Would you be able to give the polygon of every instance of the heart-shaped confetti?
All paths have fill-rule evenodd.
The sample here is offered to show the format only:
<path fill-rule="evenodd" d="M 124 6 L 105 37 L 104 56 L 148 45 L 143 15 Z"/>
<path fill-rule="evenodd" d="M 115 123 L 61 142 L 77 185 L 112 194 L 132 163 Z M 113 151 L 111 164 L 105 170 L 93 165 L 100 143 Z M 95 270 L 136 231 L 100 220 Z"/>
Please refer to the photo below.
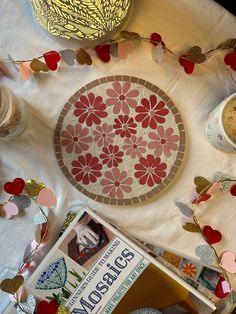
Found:
<path fill-rule="evenodd" d="M 30 68 L 35 72 L 40 72 L 40 71 L 44 72 L 48 72 L 49 70 L 48 66 L 43 62 L 39 60 L 34 58 L 34 60 L 33 58 L 30 64 Z"/>
<path fill-rule="evenodd" d="M 220 263 L 219 265 L 223 268 L 230 273 L 236 273 L 236 267 L 235 254 L 231 251 L 226 251 L 222 254 L 221 258 Z"/>
<path fill-rule="evenodd" d="M 209 194 L 204 194 L 199 197 L 195 198 L 192 202 L 192 204 L 196 205 L 202 203 L 200 202 L 204 202 L 211 198 L 211 195 Z"/>
<path fill-rule="evenodd" d="M 108 45 L 99 45 L 95 47 L 95 52 L 96 50 L 97 55 L 101 61 L 102 60 L 104 62 L 109 62 L 110 60 L 110 46 Z"/>
<path fill-rule="evenodd" d="M 19 211 L 19 210 L 18 206 L 14 203 L 10 201 L 8 201 L 3 205 L 3 209 L 5 213 L 5 218 L 8 219 L 12 218 L 14 216 L 18 215 Z"/>
<path fill-rule="evenodd" d="M 43 54 L 45 62 L 48 67 L 51 71 L 53 71 L 57 70 L 58 66 L 58 62 L 62 59 L 61 58 L 60 54 L 56 51 L 50 51 L 48 52 L 44 54 Z"/>
<path fill-rule="evenodd" d="M 30 314 L 34 314 L 35 309 L 36 305 L 36 300 L 34 296 L 33 295 L 29 295 L 26 300 L 25 302 L 19 302 L 19 303 L 16 308 L 17 308 L 17 314 L 26 314 L 24 313 Z"/>
<path fill-rule="evenodd" d="M 175 204 L 179 209 L 184 216 L 188 217 L 192 217 L 193 213 L 192 209 L 188 207 L 188 206 L 181 202 L 175 201 Z"/>
<path fill-rule="evenodd" d="M 110 54 L 114 57 L 118 57 L 118 43 L 116 42 L 111 44 L 110 45 Z"/>
<path fill-rule="evenodd" d="M 215 293 L 216 297 L 220 298 L 221 299 L 225 298 L 231 291 L 231 289 L 228 282 L 224 279 L 225 278 L 221 276 L 218 282 L 214 293 Z"/>
<path fill-rule="evenodd" d="M 56 198 L 51 190 L 47 188 L 42 188 L 44 189 L 41 189 L 38 195 L 37 202 L 39 205 L 44 206 L 51 207 L 55 205 L 56 203 Z"/>
<path fill-rule="evenodd" d="M 7 182 L 4 186 L 4 190 L 9 194 L 15 195 L 19 195 L 23 190 L 25 186 L 25 181 L 21 178 L 16 178 L 12 181 L 14 182 Z"/>
<path fill-rule="evenodd" d="M 66 49 L 59 51 L 59 52 L 63 61 L 67 64 L 71 66 L 73 66 L 75 64 L 76 54 L 74 50 L 70 49 Z"/>
<path fill-rule="evenodd" d="M 230 191 L 230 192 L 232 196 L 236 196 L 236 184 L 235 184 L 231 186 Z"/>
<path fill-rule="evenodd" d="M 161 43 L 157 43 L 159 44 L 155 45 L 155 47 L 153 47 L 152 54 L 152 59 L 157 63 L 161 62 L 163 59 L 164 51 L 163 47 Z"/>
<path fill-rule="evenodd" d="M 200 230 L 196 223 L 192 220 L 194 219 L 183 217 L 182 218 L 182 226 L 185 231 L 192 232 L 200 232 Z"/>
<path fill-rule="evenodd" d="M 220 183 L 218 182 L 214 182 L 212 186 L 207 190 L 207 194 L 212 195 L 215 193 L 219 192 L 220 190 Z"/>
<path fill-rule="evenodd" d="M 69 314 L 69 312 L 68 308 L 67 308 L 62 304 L 61 304 L 58 309 L 57 314 Z"/>
<path fill-rule="evenodd" d="M 49 302 L 48 302 L 44 300 L 45 301 L 40 301 L 37 306 L 37 314 L 46 314 L 44 313 L 51 314 L 57 314 L 57 311 L 59 307 L 59 304 L 54 300 L 53 300 Z"/>
<path fill-rule="evenodd" d="M 194 70 L 195 64 L 192 62 L 186 59 L 187 57 L 188 56 L 184 55 L 180 57 L 179 56 L 179 61 L 180 65 L 184 67 L 184 70 L 186 74 L 191 74 Z"/>
<path fill-rule="evenodd" d="M 224 42 L 219 44 L 216 48 L 219 49 L 227 49 L 234 48 L 236 45 L 236 38 L 231 38 L 229 39 Z"/>
<path fill-rule="evenodd" d="M 150 38 L 150 42 L 154 45 L 156 46 L 158 43 L 162 41 L 162 36 L 161 38 L 160 34 L 156 33 L 152 33 Z"/>
<path fill-rule="evenodd" d="M 33 73 L 28 62 L 24 62 L 20 64 L 19 65 L 19 73 L 22 80 L 28 80 Z"/>
<path fill-rule="evenodd" d="M 123 41 L 125 42 L 119 42 L 118 45 L 118 49 L 117 51 L 119 59 L 126 59 L 129 53 L 131 53 L 133 49 L 133 45 L 132 42 L 128 41 Z"/>
<path fill-rule="evenodd" d="M 45 184 L 41 183 L 38 183 L 34 180 L 27 180 L 25 186 L 25 190 L 29 197 L 33 197 L 38 196 L 39 192 L 44 188 L 45 188 Z"/>
<path fill-rule="evenodd" d="M 34 217 L 34 224 L 38 225 L 41 224 L 46 223 L 48 220 L 49 209 L 47 208 L 43 208 L 45 209 L 41 209 L 39 213 L 37 213 Z"/>
<path fill-rule="evenodd" d="M 209 264 L 210 266 L 214 260 L 214 252 L 212 248 L 208 245 L 199 245 L 195 250 L 196 255 L 200 257 L 201 262 L 205 264 Z"/>
<path fill-rule="evenodd" d="M 14 295 L 22 285 L 24 282 L 24 280 L 23 276 L 20 275 L 16 275 L 15 277 L 11 279 L 9 278 L 3 280 L 0 284 L 0 289 L 5 292 L 10 294 Z"/>
<path fill-rule="evenodd" d="M 88 65 L 92 65 L 92 60 L 89 54 L 82 48 L 81 48 L 77 51 L 76 55 L 76 59 L 78 63 L 82 65 L 86 64 Z"/>
<path fill-rule="evenodd" d="M 203 234 L 206 240 L 209 244 L 214 244 L 220 242 L 222 238 L 222 234 L 217 230 L 214 230 L 211 226 L 207 225 L 205 227 L 204 225 L 202 232 L 203 230 Z"/>
<path fill-rule="evenodd" d="M 139 34 L 135 32 L 131 32 L 123 30 L 123 31 L 120 32 L 120 34 L 123 38 L 131 40 L 135 39 L 139 39 L 141 38 Z"/>
<path fill-rule="evenodd" d="M 30 198 L 26 195 L 16 195 L 11 198 L 11 202 L 15 203 L 19 209 L 24 209 L 29 207 L 31 203 L 31 202 Z"/>
<path fill-rule="evenodd" d="M 201 176 L 198 176 L 194 178 L 194 182 L 196 186 L 196 192 L 199 194 L 203 192 L 206 192 L 208 188 L 209 189 L 212 185 L 212 183 L 208 180 Z"/>
<path fill-rule="evenodd" d="M 27 293 L 25 288 L 23 284 L 14 295 L 10 295 L 10 300 L 13 302 L 17 302 L 21 301 L 21 302 L 25 301 L 27 297 Z"/>
<path fill-rule="evenodd" d="M 204 53 L 203 55 L 201 48 L 198 46 L 194 46 L 190 48 L 187 55 L 188 59 L 194 63 L 195 63 L 199 64 L 204 62 L 206 59 L 206 57 Z"/>
<path fill-rule="evenodd" d="M 231 182 L 226 180 L 231 179 L 230 178 L 227 174 L 226 174 L 222 172 L 218 171 L 214 173 L 213 177 L 213 181 L 217 181 L 224 180 L 226 181 L 220 182 L 219 181 L 220 185 L 220 189 L 221 191 L 225 191 L 228 190 Z"/>
<path fill-rule="evenodd" d="M 227 54 L 224 58 L 225 65 L 226 64 L 230 66 L 232 70 L 236 71 L 236 52 L 232 52 L 228 54 Z"/>

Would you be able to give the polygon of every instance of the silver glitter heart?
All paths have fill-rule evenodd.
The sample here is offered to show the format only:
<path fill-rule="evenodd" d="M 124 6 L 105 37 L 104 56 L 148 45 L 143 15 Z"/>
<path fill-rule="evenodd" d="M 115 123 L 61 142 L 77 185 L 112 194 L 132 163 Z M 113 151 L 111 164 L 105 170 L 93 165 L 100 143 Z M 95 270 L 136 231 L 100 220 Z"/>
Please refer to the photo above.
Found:
<path fill-rule="evenodd" d="M 14 203 L 19 207 L 17 208 L 24 209 L 30 206 L 31 202 L 30 198 L 26 195 L 19 195 L 17 196 L 13 196 L 11 200 Z"/>
<path fill-rule="evenodd" d="M 223 172 L 218 171 L 213 174 L 213 181 L 224 180 L 230 179 L 230 175 L 229 177 L 228 175 L 223 173 Z M 228 190 L 231 183 L 230 181 L 223 181 L 225 182 L 220 182 L 220 189 L 221 191 L 225 191 Z"/>
<path fill-rule="evenodd" d="M 34 312 L 36 304 L 36 300 L 34 296 L 33 295 L 29 295 L 26 300 L 25 302 L 19 302 L 19 306 L 18 304 L 16 308 L 17 309 L 17 313 L 20 314 L 26 314 L 24 313 L 30 314 L 34 314 Z"/>
<path fill-rule="evenodd" d="M 196 255 L 200 257 L 201 262 L 205 264 L 212 264 L 212 263 L 214 260 L 214 250 L 208 245 L 199 245 L 195 250 Z"/>

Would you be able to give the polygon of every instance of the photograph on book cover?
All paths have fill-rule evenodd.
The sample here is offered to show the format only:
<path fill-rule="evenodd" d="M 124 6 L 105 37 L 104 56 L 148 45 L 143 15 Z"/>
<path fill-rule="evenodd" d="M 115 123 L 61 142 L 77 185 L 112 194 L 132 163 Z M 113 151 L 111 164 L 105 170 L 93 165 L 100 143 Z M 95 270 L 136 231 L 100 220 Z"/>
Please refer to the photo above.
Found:
<path fill-rule="evenodd" d="M 114 237 L 115 236 L 110 230 L 103 226 L 95 219 L 85 212 L 65 238 L 63 242 L 59 245 L 59 249 L 67 255 L 77 263 L 82 266 L 89 271 L 90 268 L 104 251 L 107 247 L 107 246 Z"/>

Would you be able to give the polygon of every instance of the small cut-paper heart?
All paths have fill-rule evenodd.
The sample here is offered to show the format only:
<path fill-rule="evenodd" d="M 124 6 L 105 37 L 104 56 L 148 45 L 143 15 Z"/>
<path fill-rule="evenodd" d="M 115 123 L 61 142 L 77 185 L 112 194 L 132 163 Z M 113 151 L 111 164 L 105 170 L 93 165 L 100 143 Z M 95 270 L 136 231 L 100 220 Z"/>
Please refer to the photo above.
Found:
<path fill-rule="evenodd" d="M 222 238 L 222 234 L 217 230 L 214 230 L 211 226 L 207 225 L 205 226 L 204 226 L 202 231 L 204 236 L 206 240 L 209 244 L 214 244 L 220 242 Z"/>
<path fill-rule="evenodd" d="M 17 195 L 11 198 L 11 202 L 15 203 L 19 209 L 24 209 L 30 206 L 31 202 L 30 198 L 26 195 Z"/>
<path fill-rule="evenodd" d="M 208 180 L 201 176 L 198 176 L 194 178 L 194 182 L 196 186 L 196 192 L 199 194 L 203 192 L 206 192 L 208 188 L 209 189 L 212 185 L 212 183 Z"/>
<path fill-rule="evenodd" d="M 224 60 L 225 64 L 230 66 L 232 70 L 236 71 L 236 52 L 232 52 L 228 54 L 224 57 Z"/>
<path fill-rule="evenodd" d="M 110 46 L 108 45 L 99 45 L 95 47 L 95 52 L 96 50 L 97 55 L 101 61 L 102 60 L 104 62 L 109 62 L 110 60 Z"/>
<path fill-rule="evenodd" d="M 31 70 L 30 66 L 28 62 L 24 62 L 20 64 L 19 65 L 19 73 L 22 80 L 28 80 L 33 73 L 32 68 Z"/>
<path fill-rule="evenodd" d="M 132 42 L 126 41 L 122 42 L 119 42 L 118 44 L 118 48 L 117 53 L 119 58 L 122 59 L 126 59 L 129 53 L 131 53 L 133 49 L 133 46 Z"/>
<path fill-rule="evenodd" d="M 56 198 L 51 190 L 47 188 L 42 188 L 44 189 L 41 189 L 38 195 L 37 202 L 38 204 L 43 206 L 50 207 L 54 206 L 56 203 Z"/>
<path fill-rule="evenodd" d="M 219 182 L 220 184 L 220 189 L 221 191 L 225 191 L 229 189 L 230 183 L 231 182 L 227 180 L 231 178 L 226 174 L 222 172 L 218 171 L 214 173 L 213 177 L 213 181 L 219 181 Z M 222 180 L 224 181 L 220 182 Z"/>
<path fill-rule="evenodd" d="M 230 273 L 236 273 L 236 267 L 235 254 L 233 252 L 229 251 L 225 251 L 222 255 L 221 258 L 220 263 L 219 265 L 223 268 Z"/>
<path fill-rule="evenodd" d="M 185 231 L 192 232 L 200 232 L 200 230 L 197 224 L 195 224 L 194 220 L 191 218 L 182 217 L 182 226 Z"/>
<path fill-rule="evenodd" d="M 230 193 L 232 196 L 236 196 L 236 184 L 235 184 L 233 185 L 232 185 L 230 189 Z"/>
<path fill-rule="evenodd" d="M 54 300 L 48 302 L 44 300 L 42 301 L 40 301 L 37 306 L 37 310 L 36 313 L 39 314 L 57 314 L 58 312 L 59 304 Z"/>
<path fill-rule="evenodd" d="M 41 209 L 39 213 L 34 216 L 34 224 L 38 225 L 41 224 L 46 223 L 48 220 L 49 209 L 47 208 L 43 208 L 45 209 Z"/>
<path fill-rule="evenodd" d="M 184 67 L 184 70 L 186 74 L 191 74 L 194 70 L 195 64 L 189 60 L 188 60 L 186 55 L 182 55 L 184 56 L 179 57 L 179 61 L 180 65 Z"/>
<path fill-rule="evenodd" d="M 8 193 L 14 195 L 19 195 L 23 190 L 25 186 L 25 181 L 21 178 L 16 178 L 11 182 L 7 182 L 4 186 L 4 190 Z"/>
<path fill-rule="evenodd" d="M 214 260 L 214 252 L 212 248 L 208 245 L 199 245 L 195 250 L 196 255 L 200 257 L 201 262 L 205 264 L 209 264 L 210 266 Z"/>
<path fill-rule="evenodd" d="M 39 192 L 44 188 L 45 188 L 45 184 L 41 183 L 38 183 L 34 180 L 27 180 L 25 186 L 25 190 L 29 197 L 33 197 L 38 196 Z"/>
<path fill-rule="evenodd" d="M 0 289 L 3 291 L 13 295 L 14 294 L 15 294 L 22 285 L 24 283 L 24 279 L 23 276 L 19 275 L 16 275 L 15 277 L 11 279 L 9 278 L 3 280 L 0 284 Z"/>
<path fill-rule="evenodd" d="M 81 48 L 77 51 L 76 55 L 76 59 L 78 63 L 82 65 L 86 64 L 88 65 L 92 65 L 92 60 L 89 54 L 82 48 Z"/>
<path fill-rule="evenodd" d="M 44 59 L 46 64 L 51 71 L 53 71 L 57 70 L 58 66 L 58 62 L 61 60 L 61 56 L 60 55 L 57 51 L 50 51 L 48 52 L 43 54 Z"/>
<path fill-rule="evenodd" d="M 76 54 L 74 50 L 70 49 L 66 49 L 59 51 L 59 52 L 63 61 L 67 64 L 71 66 L 73 66 L 75 64 Z"/>
<path fill-rule="evenodd" d="M 153 46 L 152 55 L 152 59 L 157 63 L 161 62 L 163 59 L 164 51 L 163 47 L 161 43 L 158 43 L 154 48 Z"/>
<path fill-rule="evenodd" d="M 194 46 L 190 48 L 187 55 L 188 60 L 193 61 L 191 62 L 199 64 L 202 63 L 206 60 L 206 57 L 204 53 L 203 55 L 201 48 L 198 46 Z"/>
<path fill-rule="evenodd" d="M 139 34 L 135 32 L 131 32 L 123 30 L 123 31 L 120 32 L 120 35 L 124 38 L 130 40 L 136 39 L 140 39 L 141 38 Z"/>
<path fill-rule="evenodd" d="M 3 205 L 3 209 L 5 213 L 5 218 L 8 219 L 12 218 L 14 216 L 18 215 L 19 211 L 19 210 L 18 206 L 14 203 L 10 201 L 8 201 Z"/>
<path fill-rule="evenodd" d="M 188 207 L 188 206 L 181 202 L 175 201 L 175 204 L 179 209 L 182 214 L 187 217 L 192 217 L 193 213 L 192 209 Z"/>
<path fill-rule="evenodd" d="M 221 276 L 218 282 L 214 293 L 215 293 L 216 297 L 222 299 L 226 297 L 230 293 L 231 289 L 228 282 L 224 279 L 225 278 Z M 228 287 L 228 289 L 226 289 L 224 288 Z"/>
<path fill-rule="evenodd" d="M 34 296 L 33 295 L 29 295 L 26 300 L 25 302 L 19 302 L 17 306 L 16 305 L 17 313 L 18 314 L 26 314 L 24 313 L 30 314 L 34 314 L 36 305 L 36 300 Z"/>
<path fill-rule="evenodd" d="M 30 64 L 30 68 L 35 72 L 40 72 L 40 71 L 44 72 L 48 72 L 49 70 L 48 66 L 43 62 L 39 60 L 34 58 L 34 60 L 33 58 Z"/>

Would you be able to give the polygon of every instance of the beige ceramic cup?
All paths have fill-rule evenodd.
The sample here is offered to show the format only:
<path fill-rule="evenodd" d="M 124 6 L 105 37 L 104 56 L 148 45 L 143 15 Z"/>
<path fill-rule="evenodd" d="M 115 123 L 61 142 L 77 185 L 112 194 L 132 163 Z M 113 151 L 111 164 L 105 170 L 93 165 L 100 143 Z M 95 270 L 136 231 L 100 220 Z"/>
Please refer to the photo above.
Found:
<path fill-rule="evenodd" d="M 206 136 L 209 142 L 216 148 L 222 151 L 233 153 L 236 153 L 236 92 L 225 99 L 210 113 L 206 122 L 205 129 Z"/>

